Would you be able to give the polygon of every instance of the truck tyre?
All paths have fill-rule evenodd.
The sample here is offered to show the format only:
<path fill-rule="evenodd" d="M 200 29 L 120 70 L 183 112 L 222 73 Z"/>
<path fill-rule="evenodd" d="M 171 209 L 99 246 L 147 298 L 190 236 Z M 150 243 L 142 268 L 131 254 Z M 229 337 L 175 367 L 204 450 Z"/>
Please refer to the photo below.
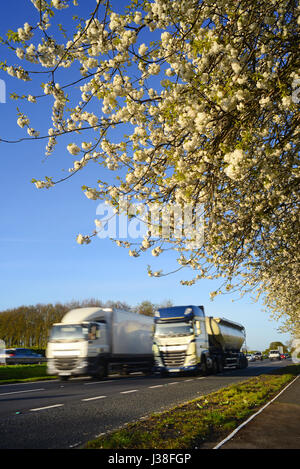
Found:
<path fill-rule="evenodd" d="M 208 374 L 208 370 L 207 363 L 205 358 L 203 358 L 201 362 L 201 372 L 203 376 L 207 376 Z"/>
<path fill-rule="evenodd" d="M 217 360 L 218 359 L 214 358 L 213 357 L 212 362 L 211 374 L 213 374 L 213 375 L 218 373 L 218 365 Z"/>
<path fill-rule="evenodd" d="M 70 377 L 71 376 L 59 376 L 59 380 L 62 381 L 68 381 Z"/>
<path fill-rule="evenodd" d="M 237 368 L 243 369 L 247 367 L 248 365 L 248 360 L 244 357 L 240 357 L 238 361 L 239 367 Z"/>
<path fill-rule="evenodd" d="M 130 373 L 129 368 L 127 365 L 124 365 L 121 369 L 121 373 L 120 371 L 121 376 L 129 376 Z"/>
<path fill-rule="evenodd" d="M 153 369 L 151 368 L 149 368 L 145 370 L 144 369 L 143 373 L 145 376 L 149 376 L 153 374 Z"/>
<path fill-rule="evenodd" d="M 222 373 L 224 370 L 224 368 L 223 361 L 221 357 L 218 357 L 217 360 L 217 365 L 218 373 Z"/>
<path fill-rule="evenodd" d="M 108 372 L 106 364 L 100 364 L 98 368 L 97 374 L 93 376 L 96 378 L 101 380 L 102 379 L 106 377 L 107 377 Z"/>

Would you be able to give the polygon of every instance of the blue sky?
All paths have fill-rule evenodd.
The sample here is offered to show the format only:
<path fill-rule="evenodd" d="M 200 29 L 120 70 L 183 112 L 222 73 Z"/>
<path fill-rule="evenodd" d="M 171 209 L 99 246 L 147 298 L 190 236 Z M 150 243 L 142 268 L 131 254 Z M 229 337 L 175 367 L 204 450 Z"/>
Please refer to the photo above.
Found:
<path fill-rule="evenodd" d="M 280 324 L 271 320 L 262 310 L 262 304 L 252 302 L 248 296 L 233 302 L 237 295 L 220 296 L 210 301 L 209 292 L 217 289 L 219 282 L 204 280 L 191 287 L 180 286 L 181 277 L 192 278 L 188 272 L 175 274 L 159 279 L 147 277 L 147 265 L 151 264 L 156 269 L 173 270 L 176 266 L 176 255 L 170 253 L 157 259 L 147 254 L 139 258 L 129 257 L 127 250 L 118 247 L 108 239 L 96 239 L 86 247 L 76 244 L 77 233 L 90 233 L 94 228 L 97 202 L 88 200 L 81 190 L 81 185 L 96 182 L 101 170 L 95 165 L 68 181 L 49 190 L 37 190 L 31 182 L 31 178 L 42 179 L 46 176 L 56 176 L 64 174 L 60 171 L 69 167 L 68 155 L 63 145 L 58 146 L 54 154 L 45 159 L 44 151 L 45 141 L 15 144 L 0 144 L 1 171 L 0 191 L 1 195 L 0 268 L 0 311 L 8 308 L 39 303 L 58 302 L 96 298 L 103 300 L 120 300 L 135 305 L 146 299 L 156 303 L 169 299 L 175 304 L 204 304 L 207 315 L 221 316 L 241 323 L 246 327 L 248 348 L 261 350 L 267 347 L 271 341 L 281 341 L 285 343 L 290 337 L 277 331 Z M 12 101 L 8 98 L 11 92 L 33 94 L 30 84 L 22 83 L 0 71 L 0 78 L 6 82 L 6 103 L 0 103 L 0 138 L 16 139 L 24 136 L 24 131 L 16 125 L 16 105 L 29 112 L 33 125 L 42 124 L 47 128 L 48 117 L 46 104 L 38 105 Z M 31 23 L 36 14 L 29 0 L 14 0 L 1 5 L 0 35 L 4 36 L 7 29 L 15 30 L 27 21 Z M 83 2 L 88 11 L 94 7 L 94 0 Z M 5 49 L 1 48 L 1 60 L 7 59 Z M 62 23 L 68 11 L 62 13 Z"/>

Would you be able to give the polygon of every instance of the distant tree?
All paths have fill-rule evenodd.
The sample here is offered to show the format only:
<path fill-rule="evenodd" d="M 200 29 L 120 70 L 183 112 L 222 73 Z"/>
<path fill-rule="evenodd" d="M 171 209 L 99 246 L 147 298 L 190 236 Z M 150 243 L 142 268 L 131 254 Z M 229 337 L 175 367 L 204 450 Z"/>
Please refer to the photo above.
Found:
<path fill-rule="evenodd" d="M 59 303 L 53 304 L 41 304 L 17 307 L 0 312 L 0 339 L 6 343 L 6 348 L 15 347 L 24 347 L 41 349 L 45 348 L 48 340 L 50 329 L 55 322 L 60 322 L 65 313 L 71 309 L 83 307 L 112 307 L 122 309 L 133 309 L 127 303 L 119 301 L 107 301 L 106 303 L 97 299 L 92 298 L 80 301 L 74 300 L 64 304 Z"/>
<path fill-rule="evenodd" d="M 287 346 L 283 344 L 283 343 L 279 341 L 274 341 L 276 342 L 271 342 L 268 350 L 276 350 L 280 347 L 283 347 L 283 353 L 287 353 L 288 351 L 288 350 Z"/>
<path fill-rule="evenodd" d="M 158 305 L 157 304 L 157 308 L 162 308 L 171 307 L 173 306 L 173 302 L 169 299 L 168 300 L 164 300 L 163 302 Z"/>
<path fill-rule="evenodd" d="M 153 316 L 156 308 L 154 304 L 147 300 L 145 300 L 138 305 L 136 309 L 139 314 L 141 314 L 149 316 Z"/>

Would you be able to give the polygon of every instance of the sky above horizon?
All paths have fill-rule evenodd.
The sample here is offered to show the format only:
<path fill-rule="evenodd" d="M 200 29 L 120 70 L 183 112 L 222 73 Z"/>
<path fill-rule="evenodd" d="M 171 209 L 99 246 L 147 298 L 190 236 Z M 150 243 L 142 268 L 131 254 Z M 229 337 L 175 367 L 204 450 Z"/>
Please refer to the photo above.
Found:
<path fill-rule="evenodd" d="M 93 165 L 84 172 L 49 190 L 37 190 L 30 180 L 65 174 L 60 171 L 69 167 L 68 154 L 61 145 L 53 155 L 45 159 L 45 141 L 25 142 L 13 144 L 0 143 L 1 171 L 1 185 L 0 278 L 0 311 L 22 305 L 63 302 L 95 298 L 103 301 L 120 300 L 134 306 L 146 299 L 157 304 L 170 299 L 174 305 L 194 304 L 204 305 L 207 315 L 227 318 L 244 325 L 247 333 L 247 345 L 249 349 L 265 350 L 272 341 L 288 342 L 290 335 L 278 333 L 279 322 L 270 319 L 262 310 L 262 304 L 253 302 L 248 295 L 239 300 L 237 294 L 221 295 L 211 301 L 209 293 L 219 287 L 220 281 L 203 280 L 190 287 L 180 285 L 180 280 L 192 278 L 192 274 L 186 271 L 177 273 L 161 278 L 150 278 L 147 273 L 147 264 L 158 270 L 173 271 L 177 266 L 175 253 L 170 252 L 156 259 L 148 253 L 138 258 L 129 257 L 127 250 L 119 247 L 108 239 L 95 238 L 89 245 L 80 246 L 76 242 L 76 236 L 80 233 L 86 234 L 93 230 L 98 202 L 87 199 L 81 189 L 81 185 L 95 182 L 100 176 L 101 169 Z M 33 125 L 47 122 L 51 117 L 51 111 L 47 104 L 37 105 L 9 100 L 10 93 L 31 94 L 30 83 L 23 83 L 0 70 L 0 79 L 6 82 L 6 103 L 0 103 L 0 117 L 1 123 L 0 138 L 14 140 L 25 136 L 25 132 L 16 125 L 16 107 L 19 106 L 32 116 Z M 0 36 L 4 36 L 8 28 L 15 30 L 37 15 L 29 0 L 23 1 L 15 0 L 2 5 L 0 21 Z M 94 6 L 94 0 L 88 0 L 85 5 Z M 3 61 L 5 49 L 1 47 Z"/>

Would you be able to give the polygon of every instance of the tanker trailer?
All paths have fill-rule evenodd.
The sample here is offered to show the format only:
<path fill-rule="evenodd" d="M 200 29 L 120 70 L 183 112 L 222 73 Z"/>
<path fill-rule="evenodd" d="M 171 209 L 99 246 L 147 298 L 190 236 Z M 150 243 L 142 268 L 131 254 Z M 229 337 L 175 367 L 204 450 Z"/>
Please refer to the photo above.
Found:
<path fill-rule="evenodd" d="M 245 329 L 242 325 L 223 318 L 206 317 L 206 328 L 208 335 L 208 341 L 210 356 L 215 362 L 219 371 L 222 371 L 224 367 L 245 368 L 249 365 L 245 355 L 241 352 L 241 348 L 246 339 Z"/>

